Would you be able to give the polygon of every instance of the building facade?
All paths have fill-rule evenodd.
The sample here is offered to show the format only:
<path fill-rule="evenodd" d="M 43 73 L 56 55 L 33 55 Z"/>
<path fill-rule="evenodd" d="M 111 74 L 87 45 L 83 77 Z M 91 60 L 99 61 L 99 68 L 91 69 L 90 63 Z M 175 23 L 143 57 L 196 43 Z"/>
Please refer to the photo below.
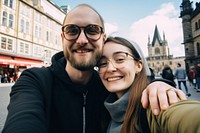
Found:
<path fill-rule="evenodd" d="M 37 67 L 46 66 L 50 65 L 50 58 L 58 51 L 62 50 L 61 35 L 61 29 L 63 20 L 66 13 L 55 4 L 48 0 L 0 0 L 0 74 L 3 75 L 3 74 L 12 75 L 12 73 L 18 72 L 30 67 Z"/>
<path fill-rule="evenodd" d="M 183 43 L 185 51 L 185 61 L 186 69 L 188 72 L 190 68 L 194 66 L 199 62 L 200 62 L 200 2 L 195 3 L 195 8 L 193 8 L 193 2 L 192 2 L 189 0 L 182 0 L 182 2 L 180 8 L 180 18 L 182 18 L 183 36 Z"/>
<path fill-rule="evenodd" d="M 163 32 L 163 39 L 162 39 L 158 30 L 157 24 L 155 27 L 154 34 L 152 42 L 150 40 L 150 36 L 148 39 L 148 57 L 146 58 L 148 63 L 149 67 L 153 69 L 154 73 L 156 76 L 160 76 L 161 73 L 163 69 L 166 64 L 170 66 L 173 71 L 175 71 L 177 67 L 178 62 L 179 63 L 181 64 L 183 68 L 185 68 L 184 57 L 175 57 L 174 59 L 173 55 L 170 54 L 170 49 L 169 51 L 168 43 L 165 37 L 165 35 Z"/>

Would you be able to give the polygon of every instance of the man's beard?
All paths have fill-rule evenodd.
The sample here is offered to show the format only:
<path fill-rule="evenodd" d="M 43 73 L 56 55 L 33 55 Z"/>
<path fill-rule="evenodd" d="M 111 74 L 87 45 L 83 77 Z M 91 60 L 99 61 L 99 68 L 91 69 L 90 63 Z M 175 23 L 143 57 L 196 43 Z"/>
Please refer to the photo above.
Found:
<path fill-rule="evenodd" d="M 71 54 L 67 53 L 66 58 L 71 64 L 73 67 L 81 71 L 86 71 L 91 70 L 96 66 L 97 62 L 100 58 L 101 57 L 101 53 L 99 52 L 95 52 L 97 53 L 94 53 L 90 60 L 86 62 L 86 61 L 81 62 L 77 62 L 77 61 Z"/>

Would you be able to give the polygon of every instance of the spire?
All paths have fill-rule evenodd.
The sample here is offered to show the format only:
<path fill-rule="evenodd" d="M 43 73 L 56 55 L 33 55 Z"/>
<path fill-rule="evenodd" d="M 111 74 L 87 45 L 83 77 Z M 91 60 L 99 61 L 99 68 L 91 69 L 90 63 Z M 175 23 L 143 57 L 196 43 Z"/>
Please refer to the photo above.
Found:
<path fill-rule="evenodd" d="M 165 33 L 163 31 L 163 41 L 165 41 Z"/>
<path fill-rule="evenodd" d="M 150 35 L 148 35 L 148 44 L 150 44 Z"/>
<path fill-rule="evenodd" d="M 191 14 L 193 11 L 192 3 L 194 3 L 189 1 L 191 0 L 183 0 L 180 7 L 181 12 L 180 13 L 180 17 L 183 17 L 185 15 L 191 15 Z"/>
<path fill-rule="evenodd" d="M 152 44 L 153 48 L 157 39 L 158 41 L 161 46 L 161 38 L 156 24 L 155 28 L 154 33 Z"/>

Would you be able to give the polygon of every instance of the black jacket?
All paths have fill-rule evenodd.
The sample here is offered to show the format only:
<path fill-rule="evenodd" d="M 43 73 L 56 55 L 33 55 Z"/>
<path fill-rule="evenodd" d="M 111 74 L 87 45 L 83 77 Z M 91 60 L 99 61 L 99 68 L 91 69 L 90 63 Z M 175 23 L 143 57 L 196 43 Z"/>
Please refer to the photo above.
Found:
<path fill-rule="evenodd" d="M 172 85 L 174 87 L 176 87 L 176 83 L 174 81 L 175 78 L 172 70 L 170 67 L 165 67 L 162 72 L 162 78 L 165 79 L 166 79 L 172 82 L 174 84 L 169 84 Z"/>
<path fill-rule="evenodd" d="M 13 87 L 10 95 L 11 99 L 10 103 L 8 107 L 8 114 L 3 133 L 83 133 L 83 108 L 85 105 L 86 113 L 86 133 L 100 133 L 105 132 L 106 127 L 109 121 L 108 113 L 105 109 L 103 102 L 106 97 L 107 97 L 108 93 L 101 82 L 97 72 L 93 70 L 93 76 L 91 81 L 85 86 L 76 84 L 71 81 L 65 69 L 66 62 L 63 56 L 62 52 L 55 54 L 52 60 L 52 64 L 50 68 L 50 71 L 45 68 L 34 68 L 28 69 L 23 72 L 18 80 Z M 86 94 L 86 103 L 84 106 L 84 94 Z M 44 74 L 48 72 L 48 74 Z"/>

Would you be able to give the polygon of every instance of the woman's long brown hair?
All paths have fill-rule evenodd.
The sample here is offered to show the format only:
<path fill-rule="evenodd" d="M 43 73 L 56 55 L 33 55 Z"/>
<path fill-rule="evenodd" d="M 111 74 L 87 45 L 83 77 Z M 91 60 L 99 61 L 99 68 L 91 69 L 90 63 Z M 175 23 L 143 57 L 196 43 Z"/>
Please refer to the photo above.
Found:
<path fill-rule="evenodd" d="M 137 73 L 133 82 L 129 89 L 131 89 L 129 97 L 129 101 L 125 116 L 124 120 L 120 133 L 133 133 L 136 131 L 135 126 L 138 123 L 140 128 L 141 126 L 140 116 L 142 108 L 141 99 L 141 98 L 143 90 L 145 89 L 149 82 L 147 76 L 146 71 L 143 64 L 143 67 L 141 71 L 142 72 Z M 108 42 L 114 42 L 122 45 L 129 48 L 132 52 L 133 56 L 137 59 L 140 59 L 141 62 L 141 58 L 139 55 L 137 51 L 131 43 L 127 40 L 123 38 L 119 37 L 108 37 L 105 43 Z"/>

